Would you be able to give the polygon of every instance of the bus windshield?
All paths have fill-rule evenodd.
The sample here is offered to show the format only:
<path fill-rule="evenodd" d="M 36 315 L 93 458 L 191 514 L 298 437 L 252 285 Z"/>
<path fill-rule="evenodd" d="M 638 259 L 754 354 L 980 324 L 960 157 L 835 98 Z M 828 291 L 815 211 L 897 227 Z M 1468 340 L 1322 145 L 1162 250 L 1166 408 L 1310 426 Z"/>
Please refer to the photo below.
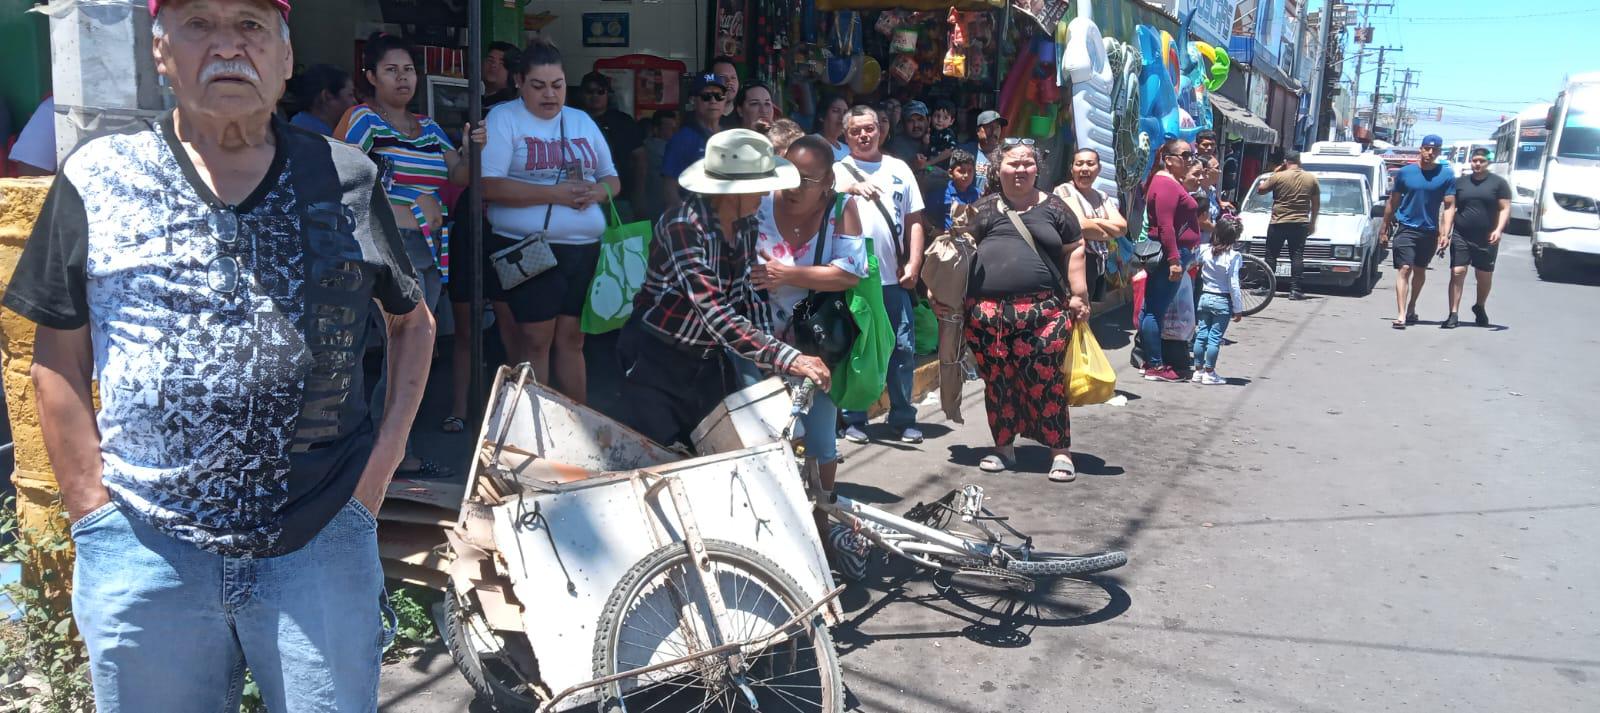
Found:
<path fill-rule="evenodd" d="M 1517 147 L 1514 170 L 1539 170 L 1546 146 L 1546 142 L 1542 140 L 1536 140 L 1524 139 Z"/>
<path fill-rule="evenodd" d="M 1573 89 L 1568 98 L 1569 104 L 1555 155 L 1561 158 L 1600 160 L 1600 85 L 1587 85 Z"/>

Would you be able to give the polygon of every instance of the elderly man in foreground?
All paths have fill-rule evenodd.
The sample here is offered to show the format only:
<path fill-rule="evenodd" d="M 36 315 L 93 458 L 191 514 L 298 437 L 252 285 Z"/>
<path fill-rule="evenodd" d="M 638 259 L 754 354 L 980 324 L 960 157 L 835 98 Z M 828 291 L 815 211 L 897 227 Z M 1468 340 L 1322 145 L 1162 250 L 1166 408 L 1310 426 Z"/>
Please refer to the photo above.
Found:
<path fill-rule="evenodd" d="M 4 303 L 38 324 L 34 376 L 42 428 L 78 551 L 72 608 L 90 655 L 97 707 L 102 713 L 236 710 L 247 666 L 272 711 L 375 711 L 380 657 L 386 633 L 375 518 L 421 397 L 434 328 L 378 179 L 377 169 L 359 150 L 290 126 L 271 114 L 293 65 L 285 0 L 149 0 L 155 18 L 153 58 L 178 101 L 174 113 L 80 145 L 61 169 Z M 388 331 L 389 401 L 380 425 L 372 422 L 363 391 L 361 358 L 370 337 L 366 307 L 375 299 L 384 312 Z M 99 379 L 100 412 L 91 410 L 90 378 Z"/>

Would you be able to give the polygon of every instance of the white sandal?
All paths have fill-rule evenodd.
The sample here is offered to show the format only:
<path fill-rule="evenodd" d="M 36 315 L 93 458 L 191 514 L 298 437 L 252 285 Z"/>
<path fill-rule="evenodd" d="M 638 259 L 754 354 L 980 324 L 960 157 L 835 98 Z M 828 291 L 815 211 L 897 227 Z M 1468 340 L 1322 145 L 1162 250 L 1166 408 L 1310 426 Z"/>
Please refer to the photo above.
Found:
<path fill-rule="evenodd" d="M 1048 475 L 1049 480 L 1055 482 L 1073 482 L 1077 477 L 1074 465 L 1069 455 L 1058 455 L 1053 458 L 1051 469 Z"/>

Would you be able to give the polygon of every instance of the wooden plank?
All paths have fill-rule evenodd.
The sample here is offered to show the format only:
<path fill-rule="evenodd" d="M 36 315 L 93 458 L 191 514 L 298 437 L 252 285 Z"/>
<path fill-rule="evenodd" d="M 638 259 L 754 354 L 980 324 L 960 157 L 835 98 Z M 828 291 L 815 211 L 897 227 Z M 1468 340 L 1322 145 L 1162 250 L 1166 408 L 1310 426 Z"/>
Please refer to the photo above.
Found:
<path fill-rule="evenodd" d="M 395 500 L 385 502 L 378 515 L 379 522 L 394 522 L 433 526 L 447 528 L 454 526 L 458 518 L 455 508 L 443 508 L 410 501 Z"/>

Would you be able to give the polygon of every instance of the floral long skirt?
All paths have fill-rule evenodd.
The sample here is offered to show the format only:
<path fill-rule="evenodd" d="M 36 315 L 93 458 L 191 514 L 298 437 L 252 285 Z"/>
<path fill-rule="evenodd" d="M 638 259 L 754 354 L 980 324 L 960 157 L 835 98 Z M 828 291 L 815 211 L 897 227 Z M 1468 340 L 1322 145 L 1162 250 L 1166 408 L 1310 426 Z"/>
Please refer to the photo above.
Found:
<path fill-rule="evenodd" d="M 1055 293 L 1044 292 L 1005 298 L 968 298 L 965 335 L 985 384 L 985 399 L 989 425 L 997 446 L 1010 446 L 1019 435 L 1031 439 L 1053 449 L 1067 449 L 1071 445 L 1065 360 L 1072 323 Z"/>

